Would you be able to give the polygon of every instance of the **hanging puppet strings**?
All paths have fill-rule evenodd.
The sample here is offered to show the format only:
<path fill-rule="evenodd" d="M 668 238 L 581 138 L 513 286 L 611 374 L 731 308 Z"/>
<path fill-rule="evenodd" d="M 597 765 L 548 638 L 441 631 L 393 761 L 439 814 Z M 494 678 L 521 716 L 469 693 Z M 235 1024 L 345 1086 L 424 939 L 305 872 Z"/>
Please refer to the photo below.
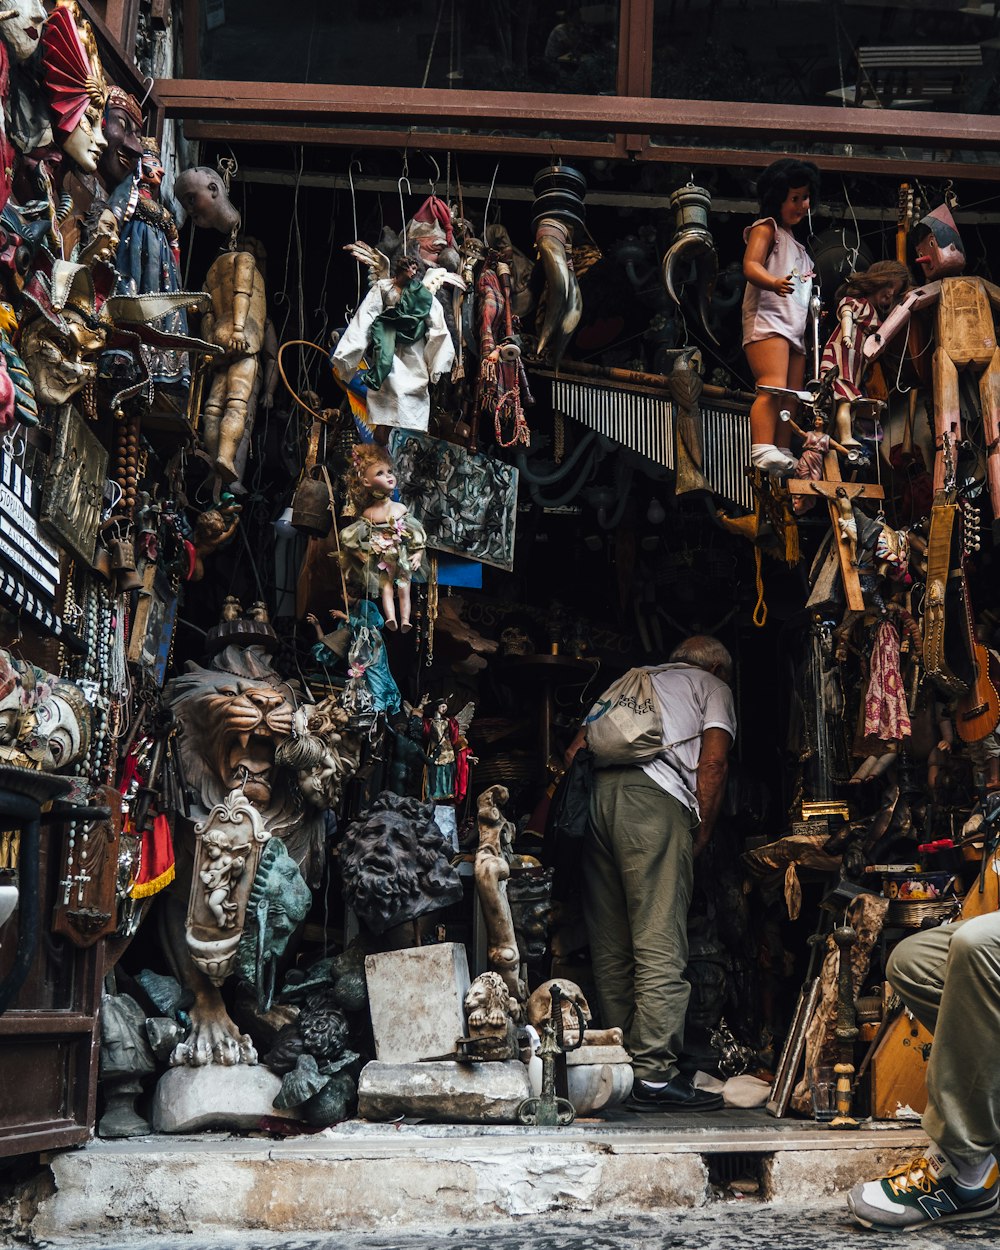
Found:
<path fill-rule="evenodd" d="M 409 512 L 405 505 L 391 499 L 397 483 L 396 468 L 387 450 L 375 443 L 354 446 L 352 454 L 352 464 L 344 478 L 348 497 L 344 515 L 357 515 L 359 519 L 339 532 L 341 558 L 347 577 L 363 598 L 380 597 L 387 629 L 411 630 L 411 577 L 419 568 L 427 540 L 424 528 Z M 399 601 L 399 619 L 396 612 L 396 595 Z"/>

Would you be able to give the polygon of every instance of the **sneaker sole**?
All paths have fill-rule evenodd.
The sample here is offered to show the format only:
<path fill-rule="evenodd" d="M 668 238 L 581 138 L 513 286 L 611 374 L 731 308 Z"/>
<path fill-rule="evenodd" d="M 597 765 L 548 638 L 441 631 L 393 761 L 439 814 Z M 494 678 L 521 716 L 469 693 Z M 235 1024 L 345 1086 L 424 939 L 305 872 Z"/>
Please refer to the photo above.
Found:
<path fill-rule="evenodd" d="M 907 1225 L 902 1225 L 881 1222 L 862 1216 L 856 1209 L 853 1201 L 849 1194 L 847 1204 L 853 1218 L 862 1226 L 873 1231 L 902 1233 L 935 1227 L 944 1223 L 983 1218 L 995 1214 L 1000 1206 L 1000 1194 L 987 1205 L 977 1208 L 958 1211 L 952 1214 Z"/>

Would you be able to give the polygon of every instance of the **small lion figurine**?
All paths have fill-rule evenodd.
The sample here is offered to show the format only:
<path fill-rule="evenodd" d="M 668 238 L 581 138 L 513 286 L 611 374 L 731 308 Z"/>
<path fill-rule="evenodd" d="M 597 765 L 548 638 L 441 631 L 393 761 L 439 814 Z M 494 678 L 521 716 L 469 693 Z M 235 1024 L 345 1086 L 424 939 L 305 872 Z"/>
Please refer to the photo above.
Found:
<path fill-rule="evenodd" d="M 460 1039 L 459 1047 L 463 1049 L 467 1058 L 479 1061 L 504 1061 L 518 1057 L 516 1030 L 510 1015 L 511 1002 L 509 992 L 501 976 L 497 972 L 488 971 L 476 977 L 464 999 L 464 1007 L 467 1019 L 468 1038 Z"/>

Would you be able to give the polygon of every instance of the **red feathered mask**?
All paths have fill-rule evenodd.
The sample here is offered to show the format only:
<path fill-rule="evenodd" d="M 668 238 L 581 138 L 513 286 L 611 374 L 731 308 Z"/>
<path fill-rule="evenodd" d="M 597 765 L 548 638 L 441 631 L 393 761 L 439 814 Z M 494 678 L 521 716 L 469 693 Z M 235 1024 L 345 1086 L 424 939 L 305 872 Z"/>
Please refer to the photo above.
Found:
<path fill-rule="evenodd" d="M 46 23 L 42 35 L 42 77 L 48 103 L 53 116 L 54 127 L 60 137 L 65 138 L 76 129 L 91 103 L 102 105 L 107 94 L 100 65 L 91 62 L 70 8 L 58 6 Z"/>

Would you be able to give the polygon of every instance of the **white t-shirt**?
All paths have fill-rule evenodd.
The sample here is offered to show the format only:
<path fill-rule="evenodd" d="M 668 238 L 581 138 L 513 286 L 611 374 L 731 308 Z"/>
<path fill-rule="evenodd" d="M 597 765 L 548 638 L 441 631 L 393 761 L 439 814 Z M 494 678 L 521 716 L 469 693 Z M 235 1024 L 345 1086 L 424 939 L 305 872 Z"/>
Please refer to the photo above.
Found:
<path fill-rule="evenodd" d="M 701 751 L 703 732 L 709 728 L 722 728 L 735 740 L 736 724 L 732 691 L 722 680 L 707 671 L 686 663 L 648 667 L 660 707 L 665 748 L 661 756 L 641 766 L 648 776 L 697 815 L 697 767 Z"/>

